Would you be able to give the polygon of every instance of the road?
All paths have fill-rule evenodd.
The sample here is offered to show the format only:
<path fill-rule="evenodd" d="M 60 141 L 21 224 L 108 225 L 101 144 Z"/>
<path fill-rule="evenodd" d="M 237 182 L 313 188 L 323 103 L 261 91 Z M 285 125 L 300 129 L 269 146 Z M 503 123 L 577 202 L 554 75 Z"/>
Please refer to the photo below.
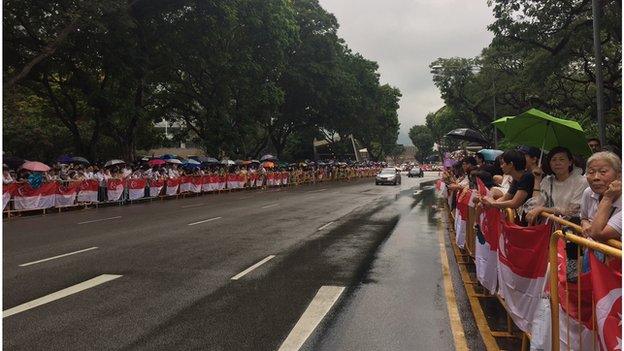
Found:
<path fill-rule="evenodd" d="M 452 348 L 453 338 L 441 283 L 421 285 L 418 281 L 441 281 L 439 250 L 424 208 L 414 208 L 418 199 L 413 193 L 421 181 L 434 179 L 432 174 L 422 179 L 404 177 L 401 186 L 375 186 L 371 180 L 322 184 L 247 192 L 239 192 L 4 220 L 3 226 L 3 347 L 12 350 L 83 350 L 87 349 L 148 350 L 160 349 L 247 350 L 307 349 L 410 350 L 421 340 L 438 349 Z M 417 303 L 420 307 L 405 317 L 384 316 L 382 320 L 395 325 L 392 337 L 397 347 L 385 348 L 391 340 L 384 331 L 361 338 L 358 326 L 378 319 L 379 310 L 371 310 L 368 304 L 386 300 L 377 307 L 391 310 Z M 390 289 L 405 280 L 413 291 L 397 297 Z M 315 306 L 323 310 L 320 327 L 315 328 L 314 313 Z M 380 281 L 381 291 L 367 288 L 373 280 Z M 419 328 L 420 337 L 409 334 L 413 327 Z M 410 235 L 424 233 L 417 243 Z M 415 261 L 409 261 L 416 250 L 420 250 Z M 410 301 L 409 295 L 421 297 Z M 403 335 L 405 342 L 395 342 Z"/>

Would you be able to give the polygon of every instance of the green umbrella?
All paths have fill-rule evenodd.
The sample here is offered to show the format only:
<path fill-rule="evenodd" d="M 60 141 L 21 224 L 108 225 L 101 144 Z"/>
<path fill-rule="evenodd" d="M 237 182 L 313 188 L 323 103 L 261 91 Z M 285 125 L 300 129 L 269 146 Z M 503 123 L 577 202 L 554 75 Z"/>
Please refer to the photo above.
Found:
<path fill-rule="evenodd" d="M 512 116 L 504 116 L 492 122 L 493 125 L 498 129 L 505 135 L 509 134 L 506 126 L 506 122 L 510 119 L 514 117 Z"/>
<path fill-rule="evenodd" d="M 536 109 L 531 109 L 513 118 L 509 118 L 504 122 L 505 134 L 505 141 L 514 144 L 521 144 L 541 148 L 542 152 L 549 150 L 557 146 L 562 146 L 567 148 L 574 154 L 586 156 L 591 154 L 591 151 L 587 145 L 584 132 L 579 123 L 575 121 L 558 118 Z"/>

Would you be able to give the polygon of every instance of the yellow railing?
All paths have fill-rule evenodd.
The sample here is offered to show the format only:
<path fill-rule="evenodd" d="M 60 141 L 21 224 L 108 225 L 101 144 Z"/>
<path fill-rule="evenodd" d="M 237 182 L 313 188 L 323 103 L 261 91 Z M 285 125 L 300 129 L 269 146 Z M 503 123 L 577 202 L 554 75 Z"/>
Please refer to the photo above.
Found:
<path fill-rule="evenodd" d="M 550 267 L 558 267 L 558 244 L 559 240 L 563 240 L 577 244 L 577 257 L 580 257 L 581 247 L 601 252 L 606 255 L 619 258 L 622 257 L 621 241 L 612 239 L 605 243 L 597 242 L 569 232 L 564 232 L 561 230 L 556 230 L 551 236 L 550 240 L 549 255 L 549 261 Z M 557 271 L 550 273 L 550 291 L 551 313 L 551 323 L 552 351 L 560 351 L 559 304 L 559 284 Z M 577 233 L 582 233 L 582 227 L 558 217 L 544 212 L 540 215 L 558 224 L 569 228 Z M 577 259 L 577 270 L 578 274 L 577 289 L 577 310 L 580 316 L 582 295 L 581 297 L 581 259 Z M 578 347 L 582 348 L 582 334 L 579 332 L 580 338 Z M 591 318 L 595 320 L 595 315 Z"/>

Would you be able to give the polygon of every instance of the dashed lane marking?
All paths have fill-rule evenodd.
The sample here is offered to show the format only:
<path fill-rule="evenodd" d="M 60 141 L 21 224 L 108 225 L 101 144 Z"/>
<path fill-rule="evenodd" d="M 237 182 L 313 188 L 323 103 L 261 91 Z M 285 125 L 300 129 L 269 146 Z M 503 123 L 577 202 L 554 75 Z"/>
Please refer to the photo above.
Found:
<path fill-rule="evenodd" d="M 203 203 L 199 203 L 201 204 L 197 204 L 187 205 L 181 206 L 181 208 L 189 208 L 202 206 L 205 204 Z"/>
<path fill-rule="evenodd" d="M 296 351 L 300 349 L 311 334 L 335 303 L 346 288 L 338 286 L 322 286 L 318 291 L 308 307 L 303 314 L 280 347 L 278 351 Z"/>
<path fill-rule="evenodd" d="M 275 203 L 275 204 L 266 205 L 261 207 L 263 209 L 274 207 L 279 205 L 279 203 Z"/>
<path fill-rule="evenodd" d="M 107 218 L 93 220 L 76 223 L 79 224 L 85 224 L 97 222 L 110 220 L 122 218 L 122 216 L 117 216 L 113 217 Z"/>
<path fill-rule="evenodd" d="M 320 231 L 328 227 L 335 222 L 333 221 L 330 222 L 318 228 L 317 231 Z"/>
<path fill-rule="evenodd" d="M 268 256 L 262 260 L 251 266 L 245 270 L 231 278 L 231 280 L 237 280 L 241 278 L 252 271 L 270 260 L 276 256 L 274 255 L 270 255 Z"/>
<path fill-rule="evenodd" d="M 11 316 L 48 303 L 88 289 L 115 279 L 122 277 L 122 275 L 104 274 L 86 281 L 61 290 L 56 292 L 31 301 L 17 306 L 3 311 L 3 318 Z"/>
<path fill-rule="evenodd" d="M 80 253 L 93 250 L 98 249 L 98 247 L 91 247 L 89 248 L 72 252 L 55 256 L 35 261 L 22 264 L 18 265 L 21 267 L 29 266 L 32 265 L 60 258 Z"/>
<path fill-rule="evenodd" d="M 203 223 L 217 220 L 223 218 L 221 217 L 216 217 L 212 218 L 196 222 L 190 223 L 187 225 L 191 226 Z"/>
<path fill-rule="evenodd" d="M 327 188 L 323 188 L 323 189 L 314 190 L 310 191 L 307 192 L 309 193 L 313 193 L 320 192 L 328 190 Z"/>

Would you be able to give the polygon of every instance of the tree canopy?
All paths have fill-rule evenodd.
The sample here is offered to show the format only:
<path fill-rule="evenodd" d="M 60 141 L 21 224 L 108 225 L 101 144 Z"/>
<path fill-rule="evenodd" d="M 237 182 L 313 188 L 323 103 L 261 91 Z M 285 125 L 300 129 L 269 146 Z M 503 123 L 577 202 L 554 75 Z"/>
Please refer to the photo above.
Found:
<path fill-rule="evenodd" d="M 492 9 L 496 20 L 487 27 L 495 37 L 477 58 L 439 58 L 430 64 L 434 83 L 439 90 L 444 101 L 446 113 L 452 111 L 456 123 L 454 128 L 465 127 L 481 131 L 485 135 L 493 135 L 492 120 L 503 116 L 516 115 L 531 108 L 537 108 L 556 116 L 579 121 L 589 136 L 597 136 L 596 115 L 596 93 L 591 0 L 492 0 L 488 2 Z M 605 93 L 605 115 L 607 122 L 607 139 L 610 144 L 620 146 L 621 125 L 621 1 L 609 0 L 602 2 L 602 24 L 600 31 L 604 58 L 602 62 Z M 431 123 L 428 115 L 427 124 L 433 134 L 442 129 Z M 442 109 L 433 115 L 442 114 Z"/>
<path fill-rule="evenodd" d="M 397 112 L 401 95 L 397 88 L 380 84 L 377 64 L 351 51 L 337 33 L 338 21 L 314 0 L 240 0 L 207 2 L 195 0 L 116 1 L 112 0 L 76 1 L 6 0 L 4 14 L 4 120 L 6 151 L 27 158 L 50 159 L 62 153 L 71 153 L 97 160 L 113 157 L 136 158 L 136 151 L 162 145 L 163 138 L 153 125 L 164 118 L 181 126 L 177 138 L 191 141 L 213 157 L 254 158 L 263 152 L 274 152 L 280 157 L 312 157 L 312 140 L 335 135 L 345 138 L 352 135 L 368 148 L 373 158 L 382 158 L 395 149 L 399 126 Z M 35 135 L 40 135 L 42 151 L 22 147 Z M 302 152 L 292 149 L 298 145 Z"/>

